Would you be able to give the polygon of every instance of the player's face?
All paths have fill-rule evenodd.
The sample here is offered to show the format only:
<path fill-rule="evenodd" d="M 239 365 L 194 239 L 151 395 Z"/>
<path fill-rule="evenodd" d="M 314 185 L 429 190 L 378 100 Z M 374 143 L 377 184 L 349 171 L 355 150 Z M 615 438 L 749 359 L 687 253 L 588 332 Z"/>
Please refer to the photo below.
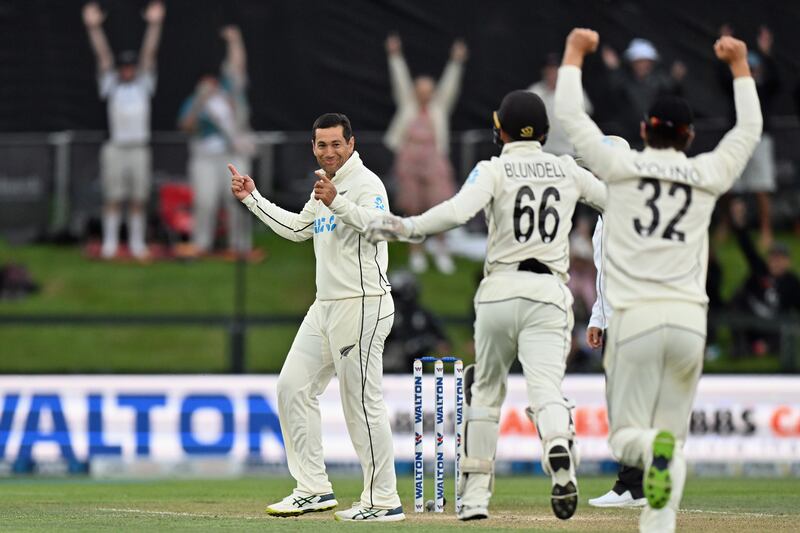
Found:
<path fill-rule="evenodd" d="M 425 106 L 431 101 L 435 89 L 435 85 L 433 79 L 427 76 L 423 76 L 415 79 L 415 92 L 419 105 Z"/>
<path fill-rule="evenodd" d="M 124 82 L 133 80 L 136 74 L 136 66 L 134 65 L 127 64 L 119 67 L 119 71 L 118 71 L 120 79 Z"/>
<path fill-rule="evenodd" d="M 655 61 L 647 59 L 639 59 L 631 62 L 631 67 L 636 77 L 640 79 L 647 77 L 652 71 L 655 65 Z"/>
<path fill-rule="evenodd" d="M 315 130 L 315 138 L 313 141 L 313 152 L 321 168 L 330 176 L 334 176 L 335 174 L 353 153 L 354 149 L 354 135 L 349 140 L 345 140 L 343 133 L 343 126 L 338 125 L 330 128 L 319 128 Z"/>
<path fill-rule="evenodd" d="M 772 276 L 779 277 L 785 274 L 791 268 L 791 261 L 789 257 L 779 253 L 770 253 L 767 259 L 768 269 Z"/>

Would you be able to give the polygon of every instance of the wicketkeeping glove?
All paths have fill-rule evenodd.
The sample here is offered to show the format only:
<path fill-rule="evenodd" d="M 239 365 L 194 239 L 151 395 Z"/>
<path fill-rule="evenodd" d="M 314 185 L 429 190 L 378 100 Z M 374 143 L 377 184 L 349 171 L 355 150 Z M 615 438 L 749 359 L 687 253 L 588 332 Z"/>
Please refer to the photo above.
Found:
<path fill-rule="evenodd" d="M 399 241 L 417 243 L 424 241 L 424 236 L 414 234 L 414 228 L 411 221 L 391 214 L 383 214 L 373 220 L 369 223 L 365 232 L 365 236 L 368 241 L 373 244 L 383 241 Z"/>

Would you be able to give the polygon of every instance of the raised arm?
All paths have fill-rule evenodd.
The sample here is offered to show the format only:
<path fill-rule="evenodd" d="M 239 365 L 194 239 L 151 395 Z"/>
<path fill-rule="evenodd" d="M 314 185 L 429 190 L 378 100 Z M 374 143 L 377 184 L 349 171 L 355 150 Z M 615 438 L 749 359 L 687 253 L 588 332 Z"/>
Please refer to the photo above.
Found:
<path fill-rule="evenodd" d="M 436 91 L 433 98 L 445 109 L 448 114 L 454 109 L 459 95 L 464 71 L 464 65 L 468 56 L 468 48 L 464 41 L 459 39 L 453 43 L 451 51 L 450 59 L 437 85 Z"/>
<path fill-rule="evenodd" d="M 620 160 L 618 151 L 612 146 L 604 142 L 605 137 L 602 132 L 585 111 L 581 69 L 585 55 L 596 50 L 599 42 L 599 34 L 589 29 L 576 28 L 572 30 L 567 38 L 562 64 L 559 70 L 555 94 L 555 117 L 562 125 L 578 154 L 595 175 L 605 180 L 612 175 Z"/>
<path fill-rule="evenodd" d="M 309 199 L 300 213 L 293 213 L 279 207 L 266 199 L 257 191 L 253 179 L 246 175 L 240 175 L 238 171 L 233 165 L 229 164 L 228 168 L 232 176 L 231 190 L 235 197 L 239 200 L 254 214 L 277 234 L 288 240 L 296 242 L 307 240 L 313 236 L 315 216 L 314 207 L 315 200 Z"/>
<path fill-rule="evenodd" d="M 86 27 L 91 45 L 96 57 L 98 72 L 103 73 L 112 70 L 114 66 L 113 55 L 102 27 L 105 16 L 100 7 L 96 2 L 89 2 L 83 8 L 83 21 Z"/>
<path fill-rule="evenodd" d="M 747 48 L 744 42 L 729 36 L 723 36 L 714 44 L 714 51 L 718 58 L 729 65 L 733 78 L 734 100 L 736 112 L 736 124 L 723 138 L 712 152 L 700 155 L 695 160 L 712 166 L 715 182 L 710 185 L 719 195 L 727 191 L 743 170 L 760 139 L 763 126 L 763 119 L 755 83 L 752 77 L 747 60 Z"/>
<path fill-rule="evenodd" d="M 247 61 L 246 50 L 241 32 L 238 26 L 233 25 L 229 25 L 222 28 L 220 34 L 222 38 L 226 43 L 226 56 L 224 62 L 226 73 L 230 75 L 236 84 L 243 88 L 247 75 Z"/>
<path fill-rule="evenodd" d="M 386 46 L 392 94 L 395 104 L 399 107 L 413 102 L 415 98 L 413 83 L 408 67 L 402 53 L 402 43 L 398 34 L 391 34 L 387 37 Z"/>
<path fill-rule="evenodd" d="M 139 69 L 142 72 L 151 72 L 155 70 L 156 60 L 165 12 L 164 4 L 161 1 L 155 0 L 149 3 L 143 15 L 147 25 L 140 52 Z"/>

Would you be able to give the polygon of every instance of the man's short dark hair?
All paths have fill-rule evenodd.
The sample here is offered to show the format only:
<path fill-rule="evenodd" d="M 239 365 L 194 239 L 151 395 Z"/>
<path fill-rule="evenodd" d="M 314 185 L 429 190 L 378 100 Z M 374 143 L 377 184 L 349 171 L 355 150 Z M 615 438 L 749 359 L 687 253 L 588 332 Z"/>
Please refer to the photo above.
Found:
<path fill-rule="evenodd" d="M 338 126 L 342 126 L 344 139 L 348 142 L 352 136 L 352 129 L 350 121 L 348 117 L 341 113 L 325 113 L 316 119 L 312 128 L 312 140 L 316 140 L 316 129 L 325 129 Z"/>
<path fill-rule="evenodd" d="M 676 96 L 666 95 L 658 98 L 649 110 L 645 120 L 645 125 L 647 136 L 647 145 L 655 149 L 673 148 L 680 151 L 686 148 L 691 136 L 693 125 L 693 113 L 685 99 Z"/>

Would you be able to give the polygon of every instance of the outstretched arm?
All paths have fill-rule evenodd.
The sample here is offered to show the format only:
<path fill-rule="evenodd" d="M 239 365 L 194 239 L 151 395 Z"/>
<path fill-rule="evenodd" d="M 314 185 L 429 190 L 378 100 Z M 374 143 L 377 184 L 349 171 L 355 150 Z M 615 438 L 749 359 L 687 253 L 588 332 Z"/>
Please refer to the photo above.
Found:
<path fill-rule="evenodd" d="M 140 53 L 139 68 L 141 72 L 150 72 L 155 70 L 156 60 L 158 50 L 165 11 L 164 4 L 158 0 L 154 0 L 149 3 L 144 13 L 143 17 L 147 23 L 147 27 L 144 36 Z"/>
<path fill-rule="evenodd" d="M 407 65 L 402 53 L 402 44 L 400 38 L 397 34 L 390 34 L 387 38 L 386 45 L 392 94 L 395 104 L 399 107 L 413 102 L 415 97 L 414 94 L 413 82 Z"/>
<path fill-rule="evenodd" d="M 449 115 L 455 107 L 459 95 L 463 76 L 464 66 L 468 56 L 468 48 L 464 41 L 458 39 L 452 46 L 450 59 L 438 84 L 434 97 Z"/>
<path fill-rule="evenodd" d="M 747 60 L 747 48 L 744 42 L 729 36 L 723 36 L 714 44 L 714 51 L 718 58 L 728 64 L 733 77 L 734 99 L 736 114 L 736 124 L 723 138 L 712 152 L 700 155 L 695 159 L 699 162 L 707 162 L 714 170 L 713 176 L 716 181 L 711 185 L 719 195 L 727 191 L 743 170 L 760 139 L 763 125 L 763 119 L 755 83 L 752 77 Z"/>
<path fill-rule="evenodd" d="M 315 200 L 309 199 L 300 213 L 292 213 L 281 208 L 266 199 L 256 190 L 254 182 L 250 176 L 240 174 L 233 165 L 229 163 L 228 168 L 232 175 L 231 188 L 233 195 L 244 204 L 248 209 L 277 234 L 288 240 L 296 242 L 307 240 L 313 236 L 313 227 L 315 219 L 314 206 Z"/>
<path fill-rule="evenodd" d="M 96 2 L 90 2 L 85 5 L 83 9 L 83 21 L 86 27 L 91 45 L 96 57 L 98 72 L 103 73 L 112 70 L 114 65 L 113 55 L 102 27 L 105 16 L 100 7 Z"/>
<path fill-rule="evenodd" d="M 220 34 L 223 39 L 226 43 L 226 56 L 224 62 L 226 73 L 232 77 L 237 85 L 243 86 L 246 80 L 247 62 L 246 50 L 241 32 L 238 26 L 233 25 L 229 25 L 222 28 Z"/>
<path fill-rule="evenodd" d="M 555 117 L 563 126 L 569 139 L 574 145 L 578 154 L 599 178 L 606 180 L 615 173 L 615 168 L 620 161 L 619 152 L 605 142 L 603 133 L 585 111 L 583 100 L 582 76 L 581 69 L 585 55 L 596 50 L 599 42 L 599 35 L 594 30 L 575 28 L 569 33 L 555 91 Z"/>

